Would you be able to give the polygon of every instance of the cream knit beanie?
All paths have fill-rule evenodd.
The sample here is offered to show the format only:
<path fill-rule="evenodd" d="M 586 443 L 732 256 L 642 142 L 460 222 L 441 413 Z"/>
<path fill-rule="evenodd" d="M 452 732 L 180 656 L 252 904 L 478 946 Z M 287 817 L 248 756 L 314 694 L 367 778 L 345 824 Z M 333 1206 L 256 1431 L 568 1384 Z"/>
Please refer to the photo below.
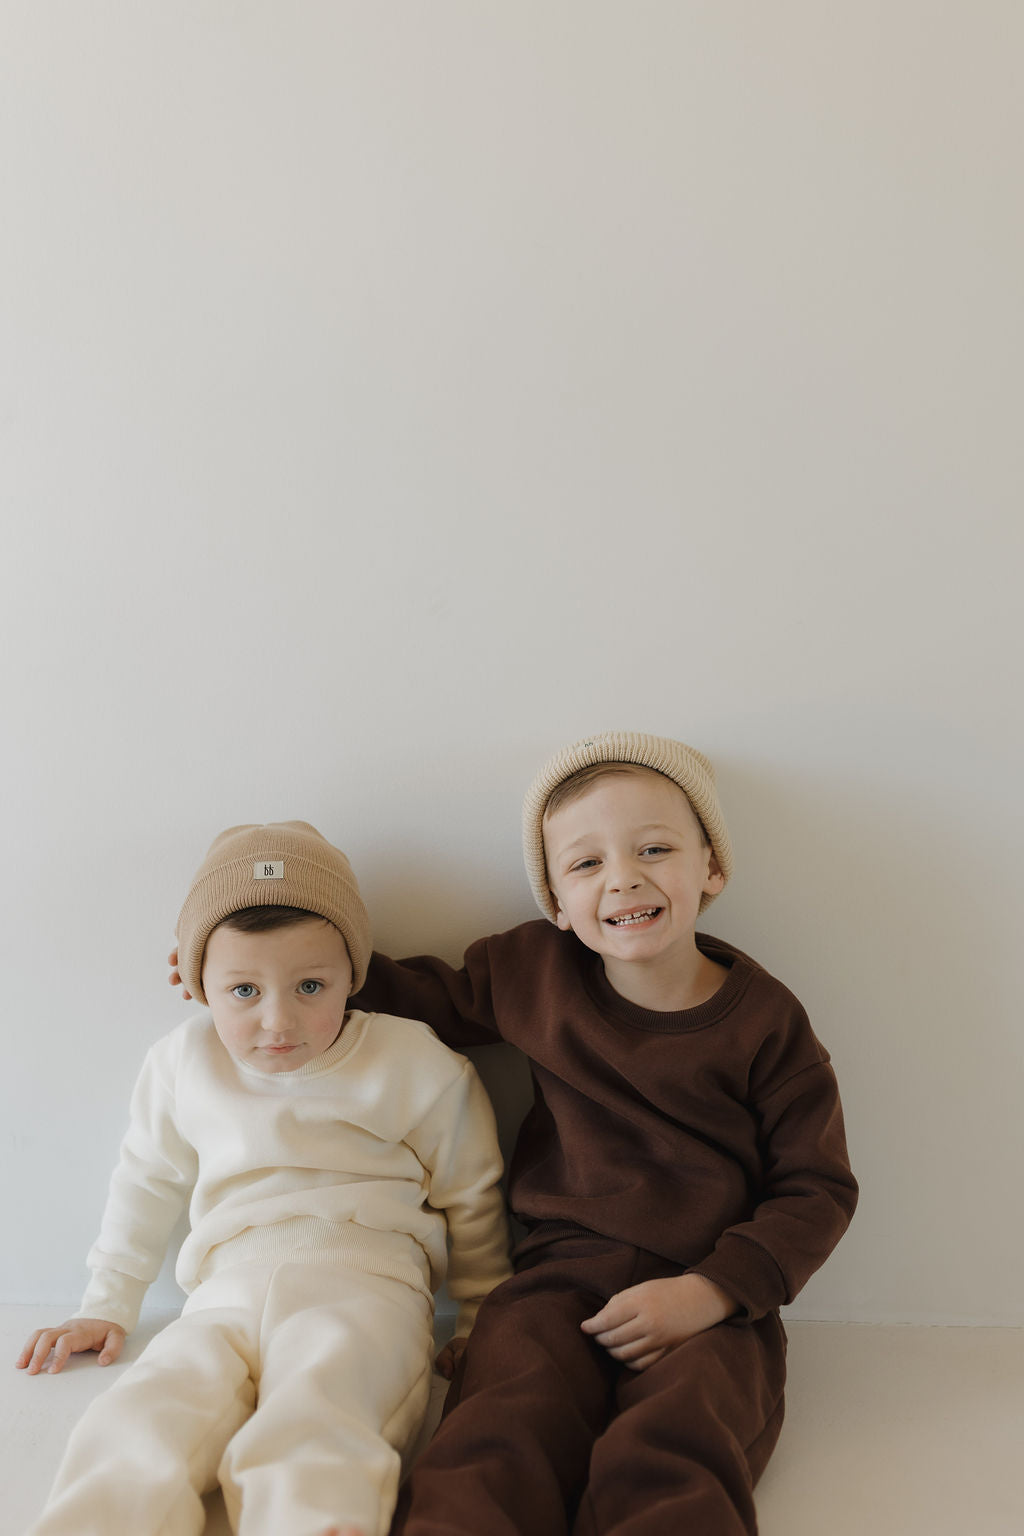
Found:
<path fill-rule="evenodd" d="M 353 993 L 363 986 L 371 949 L 369 919 L 347 858 L 306 822 L 240 825 L 226 830 L 214 841 L 182 906 L 177 925 L 179 972 L 186 989 L 201 1003 L 206 1002 L 201 983 L 202 959 L 210 933 L 223 919 L 244 908 L 263 905 L 278 905 L 302 909 L 327 919 L 343 934 L 353 969 Z"/>
<path fill-rule="evenodd" d="M 673 780 L 684 791 L 708 838 L 726 883 L 733 870 L 732 850 L 715 787 L 712 763 L 695 749 L 674 740 L 630 732 L 609 732 L 576 742 L 555 755 L 541 770 L 526 793 L 523 810 L 523 845 L 527 873 L 536 901 L 549 920 L 555 921 L 556 911 L 549 887 L 543 840 L 543 819 L 548 800 L 557 786 L 585 767 L 601 763 L 627 763 L 650 768 Z M 704 893 L 699 907 L 702 912 L 715 897 Z"/>

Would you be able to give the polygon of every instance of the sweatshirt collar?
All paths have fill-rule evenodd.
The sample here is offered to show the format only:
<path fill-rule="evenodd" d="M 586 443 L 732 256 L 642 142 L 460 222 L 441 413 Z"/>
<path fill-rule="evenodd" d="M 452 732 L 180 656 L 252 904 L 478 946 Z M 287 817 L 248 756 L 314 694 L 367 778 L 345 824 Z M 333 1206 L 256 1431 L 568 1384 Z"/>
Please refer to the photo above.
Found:
<path fill-rule="evenodd" d="M 744 957 L 720 941 L 699 933 L 695 937 L 700 951 L 729 970 L 722 985 L 709 1000 L 693 1008 L 671 1011 L 650 1010 L 630 1001 L 614 990 L 607 978 L 599 957 L 591 951 L 584 951 L 584 986 L 600 1012 L 616 1023 L 634 1029 L 657 1033 L 684 1033 L 703 1029 L 721 1020 L 733 1009 L 749 984 L 751 970 Z"/>
<path fill-rule="evenodd" d="M 239 1070 L 248 1078 L 274 1084 L 286 1089 L 289 1082 L 306 1081 L 332 1072 L 345 1057 L 354 1049 L 364 1032 L 364 1026 L 368 1015 L 361 1010 L 351 1009 L 346 1012 L 342 1030 L 331 1046 L 319 1055 L 292 1071 L 275 1073 L 267 1073 L 236 1060 Z"/>

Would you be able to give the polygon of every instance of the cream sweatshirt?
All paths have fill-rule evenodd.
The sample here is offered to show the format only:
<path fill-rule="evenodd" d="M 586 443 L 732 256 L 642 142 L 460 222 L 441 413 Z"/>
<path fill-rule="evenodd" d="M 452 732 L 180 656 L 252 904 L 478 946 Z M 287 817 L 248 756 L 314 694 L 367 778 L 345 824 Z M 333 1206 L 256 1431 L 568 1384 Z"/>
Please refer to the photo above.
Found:
<path fill-rule="evenodd" d="M 337 1041 L 321 1056 L 293 1071 L 266 1075 L 234 1060 L 221 1042 L 205 1009 L 160 1040 L 149 1050 L 132 1097 L 130 1122 L 111 1184 L 98 1238 L 87 1259 L 92 1275 L 77 1315 L 99 1317 L 133 1329 L 146 1288 L 158 1274 L 177 1217 L 188 1200 L 190 1229 L 177 1257 L 176 1279 L 186 1292 L 193 1291 L 216 1248 L 230 1242 L 232 1258 L 274 1258 L 300 1232 L 339 1252 L 341 1262 L 375 1274 L 389 1275 L 430 1293 L 447 1277 L 449 1293 L 459 1304 L 458 1332 L 468 1332 L 483 1296 L 510 1273 L 503 1198 L 498 1186 L 502 1165 L 490 1103 L 471 1063 L 442 1045 L 427 1026 L 411 1019 L 352 1010 Z"/>

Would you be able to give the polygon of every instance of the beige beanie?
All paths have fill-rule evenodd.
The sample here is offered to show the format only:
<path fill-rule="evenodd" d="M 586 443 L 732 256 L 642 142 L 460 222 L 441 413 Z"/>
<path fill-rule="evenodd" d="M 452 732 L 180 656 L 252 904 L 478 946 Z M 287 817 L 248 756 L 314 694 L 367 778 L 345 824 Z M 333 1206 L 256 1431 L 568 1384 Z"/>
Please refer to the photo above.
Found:
<path fill-rule="evenodd" d="M 344 936 L 353 970 L 353 993 L 363 986 L 371 949 L 369 919 L 347 858 L 306 822 L 294 822 L 240 825 L 223 832 L 213 843 L 182 906 L 177 925 L 179 972 L 185 987 L 199 1002 L 206 1002 L 201 983 L 202 960 L 209 935 L 223 919 L 246 907 L 275 904 L 305 910 L 329 920 Z"/>
<path fill-rule="evenodd" d="M 549 887 L 543 840 L 543 817 L 549 798 L 557 786 L 580 770 L 598 763 L 627 763 L 650 768 L 673 780 L 684 791 L 708 838 L 726 883 L 733 870 L 732 850 L 715 787 L 712 763 L 695 749 L 674 740 L 630 732 L 609 732 L 576 742 L 555 755 L 538 774 L 526 794 L 523 810 L 523 847 L 528 878 L 539 907 L 550 920 L 555 921 L 556 911 Z M 703 894 L 700 912 L 708 906 L 715 896 Z"/>

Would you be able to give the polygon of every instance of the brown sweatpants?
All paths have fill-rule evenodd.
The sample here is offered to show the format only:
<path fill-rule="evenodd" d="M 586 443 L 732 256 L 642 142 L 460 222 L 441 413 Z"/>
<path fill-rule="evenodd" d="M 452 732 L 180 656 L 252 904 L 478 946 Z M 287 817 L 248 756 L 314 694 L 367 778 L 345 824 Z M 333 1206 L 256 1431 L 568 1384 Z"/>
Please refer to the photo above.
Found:
<path fill-rule="evenodd" d="M 535 1227 L 516 1253 L 517 1273 L 485 1300 L 437 1433 L 416 1464 L 401 1496 L 391 1536 L 616 1536 L 750 1536 L 757 1531 L 752 1492 L 778 1438 L 783 1415 L 785 1336 L 777 1313 L 753 1323 L 730 1320 L 679 1346 L 643 1372 L 629 1371 L 580 1330 L 580 1323 L 627 1286 L 681 1272 L 675 1265 L 642 1250 L 558 1222 Z"/>

